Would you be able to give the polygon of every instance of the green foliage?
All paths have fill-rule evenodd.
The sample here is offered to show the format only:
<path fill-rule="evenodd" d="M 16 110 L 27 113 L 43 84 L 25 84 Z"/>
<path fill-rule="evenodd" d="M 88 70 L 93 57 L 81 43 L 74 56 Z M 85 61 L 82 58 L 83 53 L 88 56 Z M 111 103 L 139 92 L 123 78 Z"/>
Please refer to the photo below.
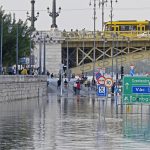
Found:
<path fill-rule="evenodd" d="M 3 45 L 2 43 L 3 49 L 2 53 L 3 57 L 3 66 L 7 66 L 12 65 L 16 63 L 16 49 L 17 29 L 18 27 L 18 53 L 19 57 L 18 59 L 25 56 L 27 57 L 29 56 L 30 48 L 30 29 L 27 25 L 27 23 L 20 20 L 17 23 L 15 20 L 11 21 L 11 14 L 5 14 L 5 13 L 1 6 L 0 8 L 0 34 L 1 36 L 1 31 L 3 31 Z M 8 31 L 10 25 L 12 25 L 12 29 L 10 33 Z M 2 26 L 3 28 L 3 30 L 1 30 Z M 24 37 L 23 34 L 23 33 L 25 33 Z M 32 46 L 33 48 L 33 45 Z"/>

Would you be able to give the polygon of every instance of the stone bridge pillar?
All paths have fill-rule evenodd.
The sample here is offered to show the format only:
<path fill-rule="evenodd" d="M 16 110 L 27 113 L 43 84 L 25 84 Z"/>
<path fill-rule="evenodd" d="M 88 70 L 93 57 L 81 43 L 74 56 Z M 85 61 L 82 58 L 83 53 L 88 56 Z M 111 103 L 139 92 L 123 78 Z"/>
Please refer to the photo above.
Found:
<path fill-rule="evenodd" d="M 64 40 L 61 35 L 61 31 L 56 28 L 51 28 L 50 31 L 39 31 L 39 37 L 36 43 L 36 45 L 34 51 L 35 58 L 36 62 L 35 63 L 35 67 L 37 68 L 41 66 L 41 72 L 45 71 L 44 70 L 44 65 L 45 65 L 45 68 L 46 72 L 49 71 L 51 73 L 58 75 L 60 69 L 60 65 L 62 62 L 62 41 Z M 45 64 L 44 64 L 44 60 L 45 60 Z M 45 54 L 45 58 L 44 57 Z"/>

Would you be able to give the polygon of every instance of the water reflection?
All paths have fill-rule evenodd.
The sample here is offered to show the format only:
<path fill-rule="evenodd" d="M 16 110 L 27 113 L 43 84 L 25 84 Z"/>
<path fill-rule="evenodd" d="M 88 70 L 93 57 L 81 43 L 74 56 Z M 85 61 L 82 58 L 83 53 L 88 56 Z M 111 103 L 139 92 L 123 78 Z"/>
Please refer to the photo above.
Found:
<path fill-rule="evenodd" d="M 107 104 L 105 99 L 100 99 L 92 95 L 88 97 L 81 97 L 77 96 L 69 97 L 61 97 L 53 95 L 49 95 L 49 100 L 43 100 L 19 101 L 8 103 L 0 103 L 0 150 L 45 150 L 127 150 L 149 150 L 150 146 L 149 142 L 150 138 L 150 107 L 148 106 L 126 106 L 124 107 L 125 113 L 121 114 L 116 114 L 117 106 L 115 101 L 108 99 Z"/>

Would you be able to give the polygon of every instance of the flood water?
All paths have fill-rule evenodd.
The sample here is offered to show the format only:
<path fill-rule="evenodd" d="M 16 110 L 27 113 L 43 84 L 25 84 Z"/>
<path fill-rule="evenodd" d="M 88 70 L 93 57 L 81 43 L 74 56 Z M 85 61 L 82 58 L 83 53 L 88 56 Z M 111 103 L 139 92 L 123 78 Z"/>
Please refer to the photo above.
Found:
<path fill-rule="evenodd" d="M 106 100 L 98 99 L 92 96 L 88 97 L 77 97 L 77 96 L 65 98 L 67 97 L 60 98 L 55 95 L 49 95 L 48 100 L 27 100 L 11 102 L 1 103 L 0 106 L 0 150 L 150 150 L 150 106 L 144 106 L 143 107 L 137 106 L 126 106 L 123 111 L 127 113 L 120 114 L 120 105 L 117 110 L 116 102 L 109 99 L 106 107 Z"/>

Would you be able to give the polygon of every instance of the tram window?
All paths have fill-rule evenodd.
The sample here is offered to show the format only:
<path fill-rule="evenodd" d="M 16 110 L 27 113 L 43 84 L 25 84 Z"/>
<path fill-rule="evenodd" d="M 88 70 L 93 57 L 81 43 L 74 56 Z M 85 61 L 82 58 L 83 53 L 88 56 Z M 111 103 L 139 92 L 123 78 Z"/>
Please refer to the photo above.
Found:
<path fill-rule="evenodd" d="M 119 31 L 119 26 L 117 26 L 116 29 L 116 31 Z"/>
<path fill-rule="evenodd" d="M 111 26 L 110 31 L 114 31 L 114 27 L 112 27 Z"/>
<path fill-rule="evenodd" d="M 120 31 L 125 31 L 125 26 L 121 25 L 120 27 Z"/>
<path fill-rule="evenodd" d="M 125 26 L 125 31 L 129 31 L 129 26 Z"/>
<path fill-rule="evenodd" d="M 133 30 L 136 31 L 137 30 L 136 26 L 133 26 Z"/>
<path fill-rule="evenodd" d="M 149 26 L 145 26 L 145 29 L 146 31 L 150 29 L 150 27 Z"/>

